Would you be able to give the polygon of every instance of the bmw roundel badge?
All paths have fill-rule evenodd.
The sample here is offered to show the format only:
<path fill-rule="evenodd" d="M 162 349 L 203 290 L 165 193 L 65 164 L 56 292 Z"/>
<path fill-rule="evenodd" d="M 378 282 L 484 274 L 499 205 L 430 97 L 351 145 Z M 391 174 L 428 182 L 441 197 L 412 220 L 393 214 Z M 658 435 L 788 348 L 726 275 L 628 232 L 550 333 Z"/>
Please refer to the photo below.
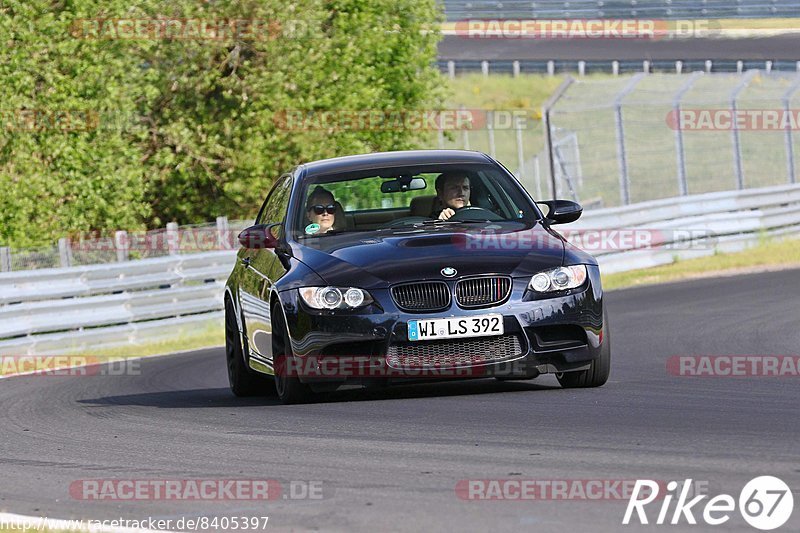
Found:
<path fill-rule="evenodd" d="M 456 275 L 458 271 L 454 268 L 450 267 L 446 267 L 441 270 L 441 274 L 446 277 L 452 277 Z"/>

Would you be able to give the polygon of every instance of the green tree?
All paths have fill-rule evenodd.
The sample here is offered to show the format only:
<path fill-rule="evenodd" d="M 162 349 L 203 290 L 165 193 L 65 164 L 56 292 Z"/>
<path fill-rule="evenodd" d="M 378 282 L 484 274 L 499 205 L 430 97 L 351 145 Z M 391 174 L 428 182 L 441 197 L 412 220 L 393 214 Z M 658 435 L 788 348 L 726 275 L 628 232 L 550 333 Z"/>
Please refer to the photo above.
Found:
<path fill-rule="evenodd" d="M 415 147 L 424 133 L 401 128 L 371 131 L 289 131 L 281 126 L 287 109 L 314 113 L 327 110 L 411 110 L 438 107 L 443 95 L 441 78 L 433 65 L 438 35 L 431 30 L 440 17 L 434 0 L 383 0 L 215 1 L 177 0 L 173 2 L 104 0 L 0 0 L 0 106 L 7 121 L 21 110 L 82 110 L 99 114 L 99 128 L 86 131 L 60 131 L 56 128 L 5 127 L 0 133 L 0 241 L 20 246 L 49 242 L 66 232 L 98 229 L 156 227 L 173 220 L 183 223 L 204 222 L 220 214 L 251 218 L 277 174 L 300 162 L 331 156 Z M 122 39 L 121 25 L 98 19 L 155 19 L 268 21 L 263 27 L 244 25 L 245 31 L 230 31 L 222 38 Z"/>

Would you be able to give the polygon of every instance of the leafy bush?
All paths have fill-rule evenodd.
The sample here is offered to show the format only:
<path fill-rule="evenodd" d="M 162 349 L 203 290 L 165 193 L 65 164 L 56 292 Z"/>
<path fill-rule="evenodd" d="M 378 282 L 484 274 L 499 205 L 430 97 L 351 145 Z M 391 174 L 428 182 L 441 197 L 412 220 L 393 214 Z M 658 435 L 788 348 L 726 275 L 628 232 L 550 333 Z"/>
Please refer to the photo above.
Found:
<path fill-rule="evenodd" d="M 234 218 L 251 218 L 275 177 L 300 162 L 339 155 L 416 147 L 422 132 L 405 129 L 374 131 L 289 131 L 280 125 L 287 110 L 410 110 L 437 107 L 443 98 L 442 81 L 434 66 L 438 34 L 429 30 L 440 18 L 434 0 L 303 0 L 198 2 L 189 0 L 167 2 L 108 0 L 6 0 L 0 7 L 0 225 L 0 244 L 19 247 L 47 243 L 72 231 L 155 228 L 173 220 L 184 224 L 211 220 L 222 213 Z M 255 24 L 217 39 L 197 38 L 186 32 L 179 38 L 122 39 L 124 27 L 111 19 L 151 20 L 161 18 L 203 21 L 267 21 L 258 32 Z"/>

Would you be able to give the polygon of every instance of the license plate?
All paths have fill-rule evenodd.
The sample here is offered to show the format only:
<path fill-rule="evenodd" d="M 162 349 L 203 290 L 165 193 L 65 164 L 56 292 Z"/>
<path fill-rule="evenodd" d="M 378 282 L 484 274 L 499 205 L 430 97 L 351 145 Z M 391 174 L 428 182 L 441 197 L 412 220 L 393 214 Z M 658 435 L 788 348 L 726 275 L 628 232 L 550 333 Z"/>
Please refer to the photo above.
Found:
<path fill-rule="evenodd" d="M 444 339 L 502 335 L 504 332 L 502 315 L 498 314 L 432 319 L 417 319 L 408 321 L 408 339 L 412 341 Z"/>

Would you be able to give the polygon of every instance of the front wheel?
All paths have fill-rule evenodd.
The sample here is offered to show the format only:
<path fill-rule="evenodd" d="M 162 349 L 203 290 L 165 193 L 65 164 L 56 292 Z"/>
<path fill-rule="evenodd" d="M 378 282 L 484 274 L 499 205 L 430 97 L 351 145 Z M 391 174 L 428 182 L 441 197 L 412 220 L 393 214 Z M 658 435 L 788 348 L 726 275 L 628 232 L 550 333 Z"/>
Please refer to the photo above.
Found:
<path fill-rule="evenodd" d="M 278 397 L 284 405 L 308 402 L 313 399 L 314 395 L 309 386 L 301 382 L 297 376 L 296 366 L 293 365 L 294 357 L 288 331 L 280 305 L 276 304 L 272 309 L 272 323 L 273 327 L 272 344 L 275 375 L 274 374 L 275 386 Z"/>
<path fill-rule="evenodd" d="M 591 362 L 589 369 L 576 372 L 568 372 L 556 374 L 557 379 L 563 388 L 585 388 L 598 387 L 604 385 L 607 381 L 610 373 L 611 361 L 611 351 L 610 332 L 607 315 L 604 311 L 603 332 L 603 338 L 600 350 L 600 356 Z"/>
<path fill-rule="evenodd" d="M 244 397 L 274 394 L 274 386 L 271 379 L 266 376 L 259 375 L 249 369 L 244 361 L 244 351 L 242 347 L 241 338 L 232 304 L 227 300 L 225 306 L 225 331 L 226 363 L 230 388 L 234 395 L 238 397 Z"/>

